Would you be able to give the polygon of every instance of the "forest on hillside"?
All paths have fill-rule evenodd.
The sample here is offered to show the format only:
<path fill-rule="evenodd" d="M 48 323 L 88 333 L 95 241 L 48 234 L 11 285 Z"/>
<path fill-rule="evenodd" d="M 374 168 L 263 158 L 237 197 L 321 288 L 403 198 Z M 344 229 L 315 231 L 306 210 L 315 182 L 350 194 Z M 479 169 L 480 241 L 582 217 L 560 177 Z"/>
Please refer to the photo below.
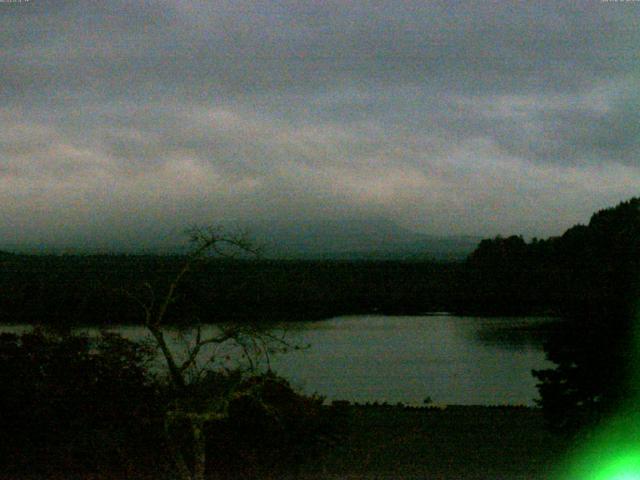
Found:
<path fill-rule="evenodd" d="M 591 310 L 597 305 L 615 300 L 620 304 L 627 304 L 638 289 L 640 221 L 638 197 L 595 213 L 587 225 L 576 225 L 560 236 L 527 242 L 519 235 L 482 240 L 465 262 L 399 261 L 334 261 L 272 260 L 263 258 L 223 259 L 210 258 L 200 263 L 183 282 L 179 296 L 171 312 L 171 321 L 177 323 L 258 320 L 290 321 L 328 318 L 337 315 L 366 313 L 415 314 L 436 311 L 480 315 L 566 315 L 581 309 Z M 129 296 L 150 284 L 157 293 L 166 289 L 185 261 L 185 256 L 97 255 L 20 255 L 5 253 L 0 256 L 0 322 L 66 325 L 100 325 L 137 323 L 139 314 Z"/>
<path fill-rule="evenodd" d="M 637 291 L 638 243 L 640 236 L 639 199 L 634 198 L 617 206 L 594 213 L 588 225 L 576 225 L 558 237 L 527 242 L 519 235 L 483 240 L 465 262 L 395 261 L 317 261 L 253 259 L 210 259 L 202 263 L 185 280 L 171 314 L 173 322 L 210 322 L 236 320 L 303 320 L 327 318 L 336 315 L 366 313 L 413 314 L 435 311 L 481 315 L 562 315 L 615 298 L 626 304 Z M 19 255 L 4 253 L 0 259 L 0 322 L 69 325 L 89 324 L 96 325 L 136 323 L 138 312 L 125 292 L 136 292 L 148 283 L 157 291 L 165 290 L 184 262 L 184 256 L 98 255 Z"/>

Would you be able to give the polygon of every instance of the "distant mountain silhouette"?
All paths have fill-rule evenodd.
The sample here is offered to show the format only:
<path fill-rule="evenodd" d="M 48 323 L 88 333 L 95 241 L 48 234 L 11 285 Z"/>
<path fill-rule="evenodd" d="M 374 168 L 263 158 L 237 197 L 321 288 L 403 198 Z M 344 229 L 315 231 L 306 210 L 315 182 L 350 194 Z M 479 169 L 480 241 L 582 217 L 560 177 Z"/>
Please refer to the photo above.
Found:
<path fill-rule="evenodd" d="M 279 258 L 312 259 L 416 259 L 459 260 L 463 259 L 476 248 L 481 237 L 467 236 L 452 236 L 442 237 L 417 233 L 404 228 L 391 221 L 383 219 L 348 219 L 342 220 L 305 222 L 292 225 L 260 225 L 253 228 L 254 237 L 266 246 L 266 255 Z"/>
<path fill-rule="evenodd" d="M 390 220 L 379 217 L 353 217 L 336 220 L 294 219 L 277 222 L 261 221 L 253 219 L 240 223 L 220 223 L 231 231 L 237 227 L 247 232 L 250 238 L 265 246 L 265 257 L 277 259 L 324 259 L 417 260 L 421 259 L 448 260 L 462 260 L 476 248 L 482 236 L 437 236 L 418 233 L 402 227 Z M 187 247 L 183 228 L 176 227 L 162 235 L 144 237 L 138 234 L 130 238 L 91 241 L 92 236 L 84 239 L 69 239 L 46 244 L 39 242 L 16 244 L 0 243 L 0 252 L 11 251 L 22 254 L 101 254 L 110 253 L 149 254 L 170 254 L 184 252 Z"/>

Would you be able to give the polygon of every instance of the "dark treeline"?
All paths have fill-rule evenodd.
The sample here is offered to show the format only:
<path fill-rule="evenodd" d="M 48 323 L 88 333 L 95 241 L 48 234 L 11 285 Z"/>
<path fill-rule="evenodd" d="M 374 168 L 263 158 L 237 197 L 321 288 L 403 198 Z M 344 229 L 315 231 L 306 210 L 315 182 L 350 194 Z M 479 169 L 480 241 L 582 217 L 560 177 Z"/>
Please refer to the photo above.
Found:
<path fill-rule="evenodd" d="M 640 280 L 640 198 L 634 198 L 615 207 L 599 211 L 592 216 L 588 225 L 572 227 L 560 238 L 537 243 L 531 247 L 541 262 L 546 262 L 550 268 L 564 268 L 566 277 L 562 283 L 556 282 L 571 293 L 572 302 L 567 302 L 563 309 L 564 325 L 548 342 L 545 348 L 548 357 L 557 367 L 533 373 L 540 382 L 541 403 L 551 427 L 566 433 L 580 432 L 630 407 L 636 410 L 640 392 L 636 380 L 636 325 L 639 318 Z"/>
<path fill-rule="evenodd" d="M 632 381 L 636 348 L 635 330 L 640 296 L 640 198 L 633 198 L 618 205 L 594 213 L 587 225 L 576 225 L 558 237 L 527 242 L 520 236 L 501 237 L 483 240 L 467 260 L 464 271 L 471 289 L 470 298 L 477 312 L 527 312 L 545 308 L 565 320 L 545 344 L 547 358 L 555 364 L 555 368 L 533 372 L 539 382 L 540 402 L 551 427 L 565 433 L 576 434 L 621 410 L 632 399 L 640 398 L 637 382 Z"/>
<path fill-rule="evenodd" d="M 475 251 L 468 257 L 469 274 L 476 277 L 470 283 L 476 287 L 476 293 L 482 301 L 489 300 L 497 310 L 509 309 L 509 304 L 522 305 L 525 310 L 545 305 L 561 316 L 568 316 L 593 311 L 603 304 L 628 305 L 637 292 L 640 257 L 640 199 L 636 198 L 593 214 L 588 225 L 577 225 L 569 229 L 561 236 L 542 240 L 534 239 L 528 244 L 521 236 L 500 237 L 490 240 L 483 240 Z"/>
<path fill-rule="evenodd" d="M 172 307 L 170 320 L 176 322 L 210 322 L 247 319 L 294 320 L 321 319 L 337 315 L 366 313 L 417 314 L 432 311 L 447 311 L 460 314 L 491 315 L 526 315 L 545 314 L 566 316 L 621 296 L 631 295 L 632 289 L 619 287 L 637 281 L 633 276 L 637 270 L 637 224 L 633 224 L 639 200 L 633 199 L 616 207 L 594 214 L 589 224 L 572 227 L 561 236 L 527 242 L 520 235 L 483 240 L 465 262 L 442 263 L 423 261 L 311 261 L 210 259 L 188 275 L 180 289 L 180 298 Z M 41 256 L 3 254 L 0 258 L 0 321 L 14 323 L 43 323 L 60 325 L 138 323 L 140 311 L 128 295 L 142 293 L 146 281 L 161 295 L 186 260 L 180 256 L 143 256 L 135 255 Z M 629 300 L 618 298 L 620 304 Z"/>
<path fill-rule="evenodd" d="M 212 322 L 232 320 L 316 320 L 338 315 L 375 313 L 398 314 L 418 314 L 431 311 L 446 311 L 462 314 L 496 315 L 547 314 L 557 312 L 566 304 L 579 302 L 583 294 L 574 282 L 565 282 L 573 270 L 551 263 L 543 265 L 497 256 L 490 260 L 486 256 L 487 243 L 483 242 L 477 251 L 483 256 L 479 260 L 474 256 L 466 263 L 403 262 L 397 261 L 354 261 L 212 260 L 200 266 L 186 278 L 181 288 L 179 301 L 172 307 L 170 320 L 174 322 Z M 0 323 L 39 323 L 71 326 L 82 324 L 101 325 L 139 323 L 140 313 L 137 306 L 126 294 L 144 292 L 144 282 L 151 284 L 155 292 L 164 292 L 184 262 L 184 258 L 176 256 L 28 256 L 16 255 L 3 258 L 0 274 Z M 491 240 L 491 249 L 504 240 Z"/>
<path fill-rule="evenodd" d="M 334 315 L 378 312 L 404 314 L 448 310 L 460 303 L 465 290 L 462 282 L 462 264 L 439 264 L 427 262 L 359 261 L 306 261 L 213 259 L 198 266 L 185 279 L 180 288 L 179 300 L 172 307 L 169 320 L 175 322 L 210 322 L 247 319 L 256 320 L 303 320 L 327 318 Z M 184 263 L 184 256 L 137 256 L 115 255 L 85 256 L 31 256 L 13 255 L 4 257 L 0 274 L 0 321 L 14 323 L 43 323 L 59 325 L 137 323 L 141 320 L 138 308 L 127 294 L 146 294 L 144 283 L 149 282 L 155 292 L 162 294 Z"/>

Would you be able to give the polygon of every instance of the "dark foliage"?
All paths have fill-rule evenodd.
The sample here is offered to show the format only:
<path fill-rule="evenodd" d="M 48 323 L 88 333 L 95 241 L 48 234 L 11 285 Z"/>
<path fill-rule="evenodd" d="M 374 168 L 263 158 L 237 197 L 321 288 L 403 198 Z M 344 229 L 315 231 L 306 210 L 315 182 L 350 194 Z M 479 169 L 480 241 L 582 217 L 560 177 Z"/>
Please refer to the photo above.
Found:
<path fill-rule="evenodd" d="M 500 312 L 525 313 L 541 310 L 563 317 L 566 321 L 549 339 L 545 347 L 548 359 L 555 364 L 556 368 L 533 372 L 539 382 L 540 401 L 550 426 L 557 430 L 572 434 L 601 420 L 630 398 L 635 398 L 637 388 L 629 381 L 634 351 L 634 308 L 640 292 L 640 198 L 635 198 L 593 215 L 588 225 L 576 225 L 560 236 L 528 243 L 516 236 L 483 240 L 467 261 L 470 298 L 474 298 L 477 310 L 484 311 L 492 308 Z"/>
<path fill-rule="evenodd" d="M 248 376 L 239 371 L 209 371 L 200 381 L 189 386 L 188 403 L 181 402 L 184 408 L 203 411 L 216 411 L 219 400 L 225 398 L 227 407 L 225 417 L 205 422 L 207 472 L 217 478 L 255 478 L 264 474 L 291 473 L 302 462 L 314 458 L 340 440 L 344 423 L 337 409 L 323 405 L 323 398 L 316 396 L 306 396 L 295 392 L 287 381 L 271 372 Z M 175 424 L 172 433 L 187 459 L 192 455 L 188 421 Z"/>
<path fill-rule="evenodd" d="M 596 212 L 587 227 L 578 226 L 567 231 L 562 237 L 548 241 L 549 254 L 556 262 L 570 267 L 567 289 L 580 289 L 581 296 L 574 294 L 572 298 L 581 301 L 564 305 L 563 313 L 567 321 L 546 345 L 547 358 L 556 364 L 556 368 L 533 372 L 539 381 L 540 401 L 551 427 L 572 434 L 597 423 L 631 400 L 639 401 L 638 387 L 632 380 L 635 347 L 636 320 L 640 273 L 640 198 L 636 198 L 612 208 Z"/>
<path fill-rule="evenodd" d="M 123 474 L 155 466 L 160 438 L 162 403 L 159 395 L 145 368 L 150 352 L 141 345 L 128 341 L 117 335 L 105 333 L 95 341 L 83 336 L 63 335 L 37 330 L 22 335 L 0 334 L 0 462 L 8 472 L 12 470 L 46 474 L 51 471 L 82 472 L 106 471 Z"/>
<path fill-rule="evenodd" d="M 300 395 L 294 391 L 286 380 L 271 373 L 244 379 L 237 386 L 229 406 L 229 415 L 227 419 L 209 424 L 208 431 L 209 471 L 220 472 L 235 478 L 242 477 L 253 478 L 260 473 L 289 471 L 305 459 L 311 458 L 338 440 L 340 432 L 335 410 L 322 405 L 322 397 Z"/>
<path fill-rule="evenodd" d="M 534 239 L 529 243 L 516 236 L 483 240 L 478 247 L 469 257 L 467 263 L 470 294 L 480 301 L 482 311 L 482 302 L 488 300 L 495 309 L 505 312 L 522 309 L 526 312 L 542 309 L 568 316 L 574 316 L 581 311 L 586 312 L 591 310 L 591 306 L 604 302 L 615 303 L 628 302 L 638 284 L 640 225 L 639 218 L 640 198 L 634 198 L 615 207 L 595 213 L 587 226 L 577 225 L 569 229 L 561 236 L 542 240 Z"/>
<path fill-rule="evenodd" d="M 100 474 L 109 478 L 157 478 L 171 469 L 167 454 L 169 450 L 163 431 L 165 411 L 177 401 L 193 410 L 215 411 L 222 405 L 228 405 L 228 417 L 206 423 L 208 473 L 234 477 L 294 468 L 297 461 L 315 454 L 329 442 L 335 440 L 336 424 L 331 408 L 323 406 L 321 398 L 304 396 L 295 392 L 285 380 L 270 373 L 248 377 L 237 371 L 210 371 L 183 392 L 174 392 L 157 378 L 150 375 L 147 364 L 154 352 L 143 345 L 129 341 L 116 334 L 104 333 L 97 339 L 36 329 L 33 333 L 0 335 L 0 461 L 4 473 L 10 475 L 53 476 L 62 474 L 66 477 Z M 186 431 L 181 438 L 178 424 L 174 429 L 172 439 L 186 456 L 190 454 L 190 438 Z"/>

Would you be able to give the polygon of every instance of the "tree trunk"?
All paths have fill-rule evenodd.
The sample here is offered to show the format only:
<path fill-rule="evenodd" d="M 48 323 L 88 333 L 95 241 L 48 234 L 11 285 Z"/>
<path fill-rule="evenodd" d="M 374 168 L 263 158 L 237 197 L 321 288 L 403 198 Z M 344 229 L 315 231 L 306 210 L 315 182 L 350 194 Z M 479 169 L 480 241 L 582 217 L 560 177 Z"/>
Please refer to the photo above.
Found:
<path fill-rule="evenodd" d="M 185 460 L 180 448 L 176 443 L 171 432 L 172 423 L 172 419 L 169 415 L 165 419 L 165 439 L 176 470 L 179 480 L 194 480 Z"/>
<path fill-rule="evenodd" d="M 176 388 L 182 390 L 185 386 L 185 381 L 181 371 L 178 367 L 168 346 L 164 338 L 163 331 L 159 328 L 147 324 L 148 328 L 156 340 L 156 341 L 162 352 L 168 367 L 172 382 Z"/>
<path fill-rule="evenodd" d="M 204 431 L 204 422 L 196 418 L 192 418 L 191 422 L 193 441 L 194 462 L 193 469 L 193 476 L 194 480 L 205 480 L 206 458 L 206 437 Z"/>
<path fill-rule="evenodd" d="M 206 438 L 204 427 L 209 415 L 193 414 L 179 415 L 180 419 L 188 421 L 189 429 L 191 436 L 193 456 L 193 462 L 190 469 L 185 459 L 179 444 L 177 442 L 172 431 L 176 418 L 172 413 L 168 413 L 165 419 L 165 436 L 169 449 L 171 455 L 174 462 L 179 480 L 205 480 L 206 462 Z"/>

